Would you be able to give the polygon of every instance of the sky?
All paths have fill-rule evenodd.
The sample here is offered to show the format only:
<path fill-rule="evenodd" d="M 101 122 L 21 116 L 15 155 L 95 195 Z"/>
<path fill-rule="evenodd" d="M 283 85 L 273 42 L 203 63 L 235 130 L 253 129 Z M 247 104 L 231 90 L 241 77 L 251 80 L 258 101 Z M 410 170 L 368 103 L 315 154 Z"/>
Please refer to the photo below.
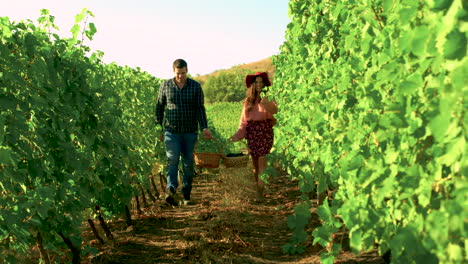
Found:
<path fill-rule="evenodd" d="M 75 16 L 85 7 L 96 16 L 88 20 L 96 25 L 97 31 L 92 41 L 86 40 L 85 44 L 93 49 L 104 52 L 104 63 L 114 62 L 122 66 L 138 67 L 159 78 L 173 78 L 172 64 L 175 59 L 182 58 L 188 62 L 188 73 L 194 76 L 207 74 L 220 69 L 227 69 L 233 66 L 258 61 L 279 53 L 279 47 L 283 43 L 287 25 L 290 20 L 288 16 L 288 0 L 76 0 L 72 1 L 62 0 L 0 0 L 0 17 L 9 17 L 12 21 L 31 20 L 36 22 L 42 8 L 48 9 L 55 18 L 55 23 L 60 29 L 59 35 L 63 37 L 71 37 L 70 30 L 74 23 Z"/>

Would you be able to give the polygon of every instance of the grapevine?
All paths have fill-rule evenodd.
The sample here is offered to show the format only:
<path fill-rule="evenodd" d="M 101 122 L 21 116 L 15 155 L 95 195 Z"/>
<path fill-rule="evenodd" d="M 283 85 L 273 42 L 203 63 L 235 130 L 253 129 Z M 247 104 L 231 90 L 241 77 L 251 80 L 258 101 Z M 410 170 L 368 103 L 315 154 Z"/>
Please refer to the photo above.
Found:
<path fill-rule="evenodd" d="M 60 248 L 68 247 L 72 253 L 73 263 L 80 263 L 80 256 L 95 249 L 81 246 L 81 225 L 87 221 L 93 227 L 94 222 L 87 217 L 98 216 L 102 226 L 104 221 L 103 215 L 108 219 L 124 215 L 132 197 L 140 194 L 140 187 L 150 188 L 149 175 L 156 158 L 162 156 L 154 150 L 154 128 L 152 105 L 160 80 L 138 69 L 102 63 L 102 52 L 92 52 L 83 42 L 85 37 L 91 40 L 97 28 L 87 20 L 94 15 L 85 8 L 76 18 L 76 24 L 73 28 L 73 37 L 69 39 L 61 38 L 54 32 L 53 18 L 47 10 L 42 10 L 38 25 L 30 21 L 12 22 L 6 17 L 0 18 L 0 236 L 0 260 L 15 264 L 17 254 L 29 252 L 32 247 L 37 244 L 44 262 L 49 262 L 49 254 L 60 254 Z M 78 40 L 80 30 L 84 38 Z M 94 214 L 92 208 L 100 208 Z M 111 236 L 107 229 L 106 236 Z M 79 25 L 85 20 L 84 26 Z"/>
<path fill-rule="evenodd" d="M 468 170 L 466 157 L 468 120 L 465 111 L 468 107 L 464 97 L 467 92 L 468 61 L 467 57 L 468 7 L 465 1 L 400 1 L 396 0 L 328 1 L 293 0 L 288 4 L 291 22 L 288 26 L 280 54 L 272 58 L 276 69 L 273 90 L 281 107 L 275 132 L 275 157 L 281 160 L 284 167 L 299 183 L 303 196 L 303 202 L 288 219 L 288 224 L 293 231 L 291 242 L 283 247 L 286 252 L 299 253 L 305 250 L 305 242 L 310 239 L 326 248 L 321 257 L 323 263 L 332 263 L 343 247 L 336 235 L 345 229 L 349 234 L 351 247 L 355 253 L 374 249 L 376 245 L 380 255 L 390 255 L 394 263 L 461 263 L 467 261 L 468 182 L 466 178 Z M 312 210 L 321 217 L 322 225 L 309 234 L 304 230 Z M 330 194 L 323 204 L 315 208 L 309 198 L 316 192 Z"/>

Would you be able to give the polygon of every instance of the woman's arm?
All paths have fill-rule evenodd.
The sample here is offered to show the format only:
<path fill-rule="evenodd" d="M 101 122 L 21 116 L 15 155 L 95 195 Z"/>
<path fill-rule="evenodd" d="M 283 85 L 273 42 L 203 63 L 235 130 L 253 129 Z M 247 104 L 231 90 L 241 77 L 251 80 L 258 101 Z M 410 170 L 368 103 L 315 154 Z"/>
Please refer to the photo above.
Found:
<path fill-rule="evenodd" d="M 245 103 L 242 109 L 241 117 L 240 119 L 238 131 L 229 139 L 234 142 L 241 140 L 245 138 L 245 134 L 247 123 L 247 118 L 246 114 Z"/>

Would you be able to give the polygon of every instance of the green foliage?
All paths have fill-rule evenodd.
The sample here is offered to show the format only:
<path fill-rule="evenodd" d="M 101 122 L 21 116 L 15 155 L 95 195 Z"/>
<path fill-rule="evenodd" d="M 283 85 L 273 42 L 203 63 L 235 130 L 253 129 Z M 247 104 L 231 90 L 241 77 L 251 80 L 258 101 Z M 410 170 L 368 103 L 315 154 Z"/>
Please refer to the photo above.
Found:
<path fill-rule="evenodd" d="M 372 249 L 377 243 L 382 254 L 390 249 L 394 263 L 461 263 L 467 260 L 467 234 L 468 162 L 466 158 L 468 119 L 465 114 L 468 105 L 464 99 L 467 92 L 468 60 L 466 55 L 467 43 L 466 1 L 407 1 L 393 0 L 333 1 L 292 0 L 289 4 L 290 23 L 287 28 L 285 43 L 281 47 L 281 53 L 273 58 L 276 70 L 273 91 L 280 108 L 275 139 L 276 155 L 291 175 L 298 180 L 301 191 L 307 194 L 314 190 L 313 185 L 321 192 L 327 189 L 334 190 L 333 203 L 317 208 L 323 224 L 313 232 L 314 242 L 327 247 L 328 252 L 322 254 L 322 261 L 331 263 L 338 252 L 336 242 L 332 238 L 341 224 L 349 231 L 351 246 L 355 252 Z M 284 247 L 294 253 L 303 241 L 302 225 L 289 225 L 293 230 L 292 242 Z"/>
<path fill-rule="evenodd" d="M 207 115 L 209 122 L 209 128 L 214 131 L 213 135 L 218 141 L 221 146 L 223 154 L 234 153 L 240 152 L 240 149 L 246 148 L 245 143 L 240 142 L 232 143 L 227 140 L 238 130 L 239 124 L 242 108 L 243 103 L 242 102 L 229 102 L 209 104 L 206 107 Z"/>
<path fill-rule="evenodd" d="M 238 68 L 234 70 L 227 72 L 222 71 L 217 75 L 208 78 L 204 84 L 203 88 L 205 97 L 207 103 L 228 102 L 237 102 L 242 100 L 245 96 L 246 89 L 245 82 L 245 78 L 247 74 L 253 74 L 252 70 Z"/>
<path fill-rule="evenodd" d="M 41 233 L 46 248 L 52 250 L 64 246 L 61 235 L 70 239 L 76 247 L 81 248 L 81 225 L 87 216 L 83 213 L 98 205 L 110 216 L 119 217 L 133 195 L 132 184 L 143 180 L 130 175 L 130 171 L 145 175 L 149 174 L 154 157 L 152 148 L 154 143 L 153 100 L 160 81 L 152 76 L 137 69 L 103 64 L 100 59 L 102 54 L 92 53 L 89 57 L 89 47 L 83 46 L 76 33 L 71 39 L 51 38 L 49 29 L 56 28 L 48 11 L 43 9 L 39 27 L 30 22 L 13 23 L 7 18 L 1 18 L 0 23 L 0 223 L 0 261 L 12 259 L 15 254 L 28 252 L 32 246 L 36 245 L 35 237 Z M 90 39 L 95 32 L 95 26 L 89 23 L 89 29 L 85 27 L 83 34 Z M 92 14 L 85 10 L 75 19 L 79 22 Z M 77 32 L 82 28 L 78 24 L 72 29 Z"/>

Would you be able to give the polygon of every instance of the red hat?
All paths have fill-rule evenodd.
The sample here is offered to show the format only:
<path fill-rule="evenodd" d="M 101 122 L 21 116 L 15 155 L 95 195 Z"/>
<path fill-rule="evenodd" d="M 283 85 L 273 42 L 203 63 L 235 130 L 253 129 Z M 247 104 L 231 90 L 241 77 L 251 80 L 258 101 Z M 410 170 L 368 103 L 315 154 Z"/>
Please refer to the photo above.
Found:
<path fill-rule="evenodd" d="M 247 75 L 246 78 L 246 86 L 249 87 L 254 81 L 254 80 L 257 76 L 261 76 L 264 82 L 265 86 L 271 86 L 271 82 L 269 80 L 268 76 L 266 72 L 256 72 L 255 74 L 251 75 Z"/>

